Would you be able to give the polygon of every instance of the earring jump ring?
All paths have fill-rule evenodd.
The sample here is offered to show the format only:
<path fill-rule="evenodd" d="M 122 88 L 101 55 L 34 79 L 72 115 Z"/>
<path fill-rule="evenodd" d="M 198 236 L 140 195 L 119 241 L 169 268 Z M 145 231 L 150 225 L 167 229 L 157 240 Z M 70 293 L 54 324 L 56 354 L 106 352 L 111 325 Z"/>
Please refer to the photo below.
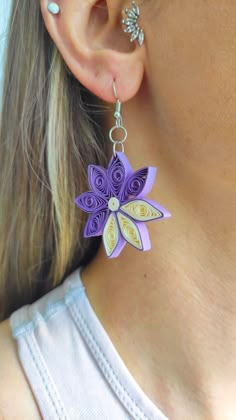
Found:
<path fill-rule="evenodd" d="M 116 151 L 118 144 L 121 146 L 121 152 L 124 153 L 124 144 L 123 143 L 119 143 L 117 142 L 113 144 L 113 155 L 116 156 L 117 150 Z"/>
<path fill-rule="evenodd" d="M 128 136 L 128 133 L 125 127 L 123 126 L 115 126 L 113 127 L 112 127 L 109 133 L 109 137 L 112 143 L 123 144 L 126 140 Z M 116 129 L 121 129 L 123 132 L 123 139 L 119 140 L 116 140 L 113 138 L 113 134 L 115 130 L 118 130 Z"/>

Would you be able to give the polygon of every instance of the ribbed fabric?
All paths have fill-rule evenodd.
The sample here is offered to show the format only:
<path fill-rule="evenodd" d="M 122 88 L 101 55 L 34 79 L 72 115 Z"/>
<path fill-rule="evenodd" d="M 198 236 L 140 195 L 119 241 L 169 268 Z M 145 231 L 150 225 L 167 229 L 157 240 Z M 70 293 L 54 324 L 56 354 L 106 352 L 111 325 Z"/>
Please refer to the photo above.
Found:
<path fill-rule="evenodd" d="M 10 317 L 10 323 L 12 334 L 16 341 L 20 361 L 39 407 L 42 417 L 47 420 L 118 420 L 137 419 L 142 420 L 168 420 L 166 416 L 160 411 L 142 390 L 133 377 L 122 360 L 88 300 L 85 289 L 80 276 L 80 269 L 78 269 L 65 279 L 63 283 L 32 304 L 26 305 L 14 312 Z"/>

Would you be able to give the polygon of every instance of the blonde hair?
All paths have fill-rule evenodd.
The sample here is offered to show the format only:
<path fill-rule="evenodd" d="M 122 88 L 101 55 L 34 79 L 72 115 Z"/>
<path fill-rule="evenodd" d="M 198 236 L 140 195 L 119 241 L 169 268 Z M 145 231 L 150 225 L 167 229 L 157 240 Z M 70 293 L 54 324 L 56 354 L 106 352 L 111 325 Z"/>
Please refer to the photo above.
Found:
<path fill-rule="evenodd" d="M 86 264 L 95 256 L 101 239 L 83 239 L 85 216 L 74 204 L 74 198 L 88 188 L 87 167 L 89 163 L 106 165 L 107 161 L 103 129 L 103 108 L 100 102 L 73 77 L 47 32 L 41 14 L 39 1 L 25 0 L 13 0 L 8 36 L 0 129 L 0 293 L 0 321 L 8 317 L 14 310 L 37 299 L 61 283 L 65 277 L 77 267 Z"/>

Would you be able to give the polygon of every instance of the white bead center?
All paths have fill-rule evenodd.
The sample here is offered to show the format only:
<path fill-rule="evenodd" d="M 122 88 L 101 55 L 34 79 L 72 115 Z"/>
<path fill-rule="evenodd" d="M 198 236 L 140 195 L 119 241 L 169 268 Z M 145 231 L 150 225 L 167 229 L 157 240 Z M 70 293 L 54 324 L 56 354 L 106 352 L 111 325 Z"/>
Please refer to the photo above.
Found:
<path fill-rule="evenodd" d="M 108 203 L 108 206 L 111 211 L 116 211 L 118 210 L 120 206 L 120 202 L 119 201 L 116 197 L 112 197 L 112 199 L 111 197 Z"/>

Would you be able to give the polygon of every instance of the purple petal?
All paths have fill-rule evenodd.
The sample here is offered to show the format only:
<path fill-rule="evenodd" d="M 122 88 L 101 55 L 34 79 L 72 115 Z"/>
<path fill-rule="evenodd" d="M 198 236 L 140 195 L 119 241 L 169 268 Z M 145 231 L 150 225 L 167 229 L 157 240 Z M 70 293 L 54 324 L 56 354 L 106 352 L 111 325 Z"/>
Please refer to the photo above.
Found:
<path fill-rule="evenodd" d="M 107 209 L 108 210 L 103 210 L 99 212 L 90 215 L 86 224 L 84 231 L 84 237 L 88 237 L 101 236 L 103 232 L 103 229 L 107 220 L 109 214 L 109 210 Z"/>
<path fill-rule="evenodd" d="M 110 186 L 107 175 L 107 171 L 106 169 L 99 166 L 93 165 L 89 165 L 88 169 L 89 183 L 91 188 L 94 193 L 102 197 L 103 199 L 108 200 L 112 195 L 111 187 Z"/>
<path fill-rule="evenodd" d="M 82 194 L 75 199 L 75 201 L 76 205 L 84 211 L 87 212 L 92 213 L 99 210 L 103 209 L 107 207 L 107 201 L 105 200 L 101 197 L 97 195 L 93 192 L 89 191 Z"/>
<path fill-rule="evenodd" d="M 125 202 L 134 198 L 140 198 L 144 197 L 149 193 L 152 188 L 156 176 L 157 168 L 153 167 L 147 167 L 139 170 L 135 172 L 131 175 L 129 177 L 126 181 L 126 183 L 121 194 L 121 202 Z"/>
<path fill-rule="evenodd" d="M 115 196 L 119 196 L 121 190 L 126 178 L 132 173 L 132 168 L 125 154 L 121 152 L 117 152 L 115 157 L 114 155 L 109 163 L 108 172 L 108 176 L 110 183 L 111 189 Z"/>
<path fill-rule="evenodd" d="M 108 174 L 111 187 L 112 190 L 115 196 L 118 196 L 126 177 L 125 174 L 125 168 L 122 162 L 117 155 L 113 157 L 110 163 L 108 170 Z"/>

